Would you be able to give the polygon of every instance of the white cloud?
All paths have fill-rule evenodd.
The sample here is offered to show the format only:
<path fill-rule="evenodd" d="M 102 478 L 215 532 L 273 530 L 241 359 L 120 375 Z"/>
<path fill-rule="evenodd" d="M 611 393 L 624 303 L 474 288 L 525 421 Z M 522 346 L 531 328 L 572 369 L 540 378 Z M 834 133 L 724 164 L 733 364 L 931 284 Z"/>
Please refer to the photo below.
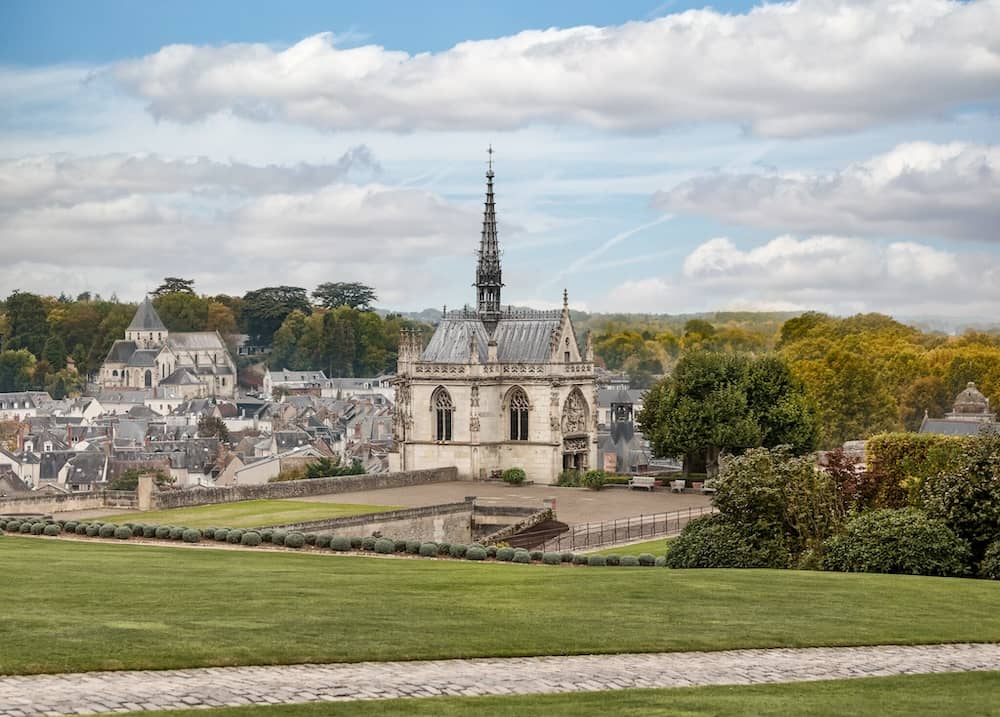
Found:
<path fill-rule="evenodd" d="M 611 291 L 602 306 L 605 310 L 678 313 L 708 310 L 797 310 L 816 309 L 841 314 L 869 311 L 887 312 L 898 315 L 950 315 L 971 318 L 994 317 L 1000 305 L 1000 271 L 989 254 L 948 252 L 917 242 L 895 242 L 885 245 L 870 240 L 830 236 L 799 238 L 785 236 L 742 250 L 727 238 L 715 238 L 700 245 L 687 255 L 680 272 L 671 276 L 645 277 L 624 282 Z"/>
<path fill-rule="evenodd" d="M 888 120 L 945 113 L 959 106 L 1000 100 L 1000 63 L 996 27 L 1000 26 L 1000 5 L 994 0 L 967 3 L 942 0 L 903 0 L 891 3 L 859 3 L 830 0 L 801 0 L 791 3 L 762 5 L 738 16 L 698 9 L 622 26 L 535 30 L 495 39 L 463 42 L 444 52 L 409 54 L 373 45 L 340 49 L 331 33 L 315 35 L 283 50 L 260 44 L 230 44 L 217 47 L 172 45 L 142 58 L 116 63 L 108 72 L 123 87 L 145 101 L 155 117 L 188 123 L 226 112 L 259 121 L 280 120 L 323 128 L 407 131 L 415 129 L 508 129 L 541 123 L 567 123 L 612 130 L 655 130 L 679 123 L 719 120 L 745 123 L 762 135 L 793 136 L 858 129 Z"/>
<path fill-rule="evenodd" d="M 916 142 L 898 145 L 889 152 L 828 174 L 714 174 L 696 177 L 655 195 L 652 203 L 665 211 L 707 215 L 735 223 L 804 233 L 825 232 L 873 236 L 913 235 L 1000 241 L 1000 145 L 940 144 Z"/>

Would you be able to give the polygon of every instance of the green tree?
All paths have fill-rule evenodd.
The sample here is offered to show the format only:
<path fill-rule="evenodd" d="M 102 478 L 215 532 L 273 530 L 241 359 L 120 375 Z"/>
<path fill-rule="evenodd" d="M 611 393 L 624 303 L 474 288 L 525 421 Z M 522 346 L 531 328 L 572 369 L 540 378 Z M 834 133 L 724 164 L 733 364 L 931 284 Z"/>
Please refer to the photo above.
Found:
<path fill-rule="evenodd" d="M 41 357 L 48 332 L 47 313 L 41 297 L 31 293 L 14 291 L 6 300 L 6 312 L 9 329 L 9 335 L 5 343 L 5 348 L 12 349 L 26 349 L 37 357 Z"/>
<path fill-rule="evenodd" d="M 301 311 L 294 309 L 284 320 L 274 335 L 271 353 L 268 362 L 271 368 L 277 370 L 287 369 L 296 370 L 310 370 L 316 367 L 309 365 L 300 352 L 299 346 L 306 329 L 306 315 Z"/>
<path fill-rule="evenodd" d="M 242 317 L 245 329 L 258 345 L 271 346 L 274 334 L 288 315 L 293 311 L 298 310 L 307 315 L 312 311 L 305 289 L 297 287 L 281 286 L 277 287 L 268 287 L 248 292 L 243 298 Z"/>
<path fill-rule="evenodd" d="M 85 382 L 83 378 L 79 373 L 67 369 L 63 369 L 53 373 L 49 373 L 45 378 L 45 389 L 53 398 L 58 400 L 68 397 L 74 397 L 80 395 L 85 387 Z"/>
<path fill-rule="evenodd" d="M 166 277 L 163 282 L 153 293 L 153 297 L 159 297 L 174 293 L 179 293 L 194 294 L 194 280 L 175 277 Z"/>
<path fill-rule="evenodd" d="M 194 332 L 206 330 L 208 319 L 209 301 L 188 292 L 174 292 L 158 296 L 153 302 L 154 307 L 168 330 L 179 332 Z"/>
<path fill-rule="evenodd" d="M 227 427 L 224 421 L 220 418 L 214 416 L 204 415 L 198 420 L 198 437 L 217 437 L 222 443 L 228 443 L 230 439 L 230 435 Z"/>
<path fill-rule="evenodd" d="M 67 351 L 62 338 L 57 334 L 51 334 L 46 341 L 43 352 L 43 357 L 53 369 L 58 370 L 65 368 Z"/>
<path fill-rule="evenodd" d="M 918 378 L 905 387 L 899 400 L 899 418 L 905 428 L 910 431 L 918 430 L 925 414 L 934 417 L 940 417 L 950 410 L 954 397 L 945 382 L 939 377 L 935 375 L 926 375 Z"/>
<path fill-rule="evenodd" d="M 327 282 L 320 285 L 311 293 L 321 306 L 328 308 L 346 307 L 361 310 L 369 310 L 377 298 L 375 290 L 371 287 L 361 283 L 353 282 Z"/>
<path fill-rule="evenodd" d="M 146 471 L 133 468 L 125 471 L 117 477 L 109 482 L 108 487 L 109 490 L 134 491 L 137 489 L 140 475 L 147 473 L 152 473 L 154 477 L 154 482 L 157 487 L 162 488 L 168 486 L 176 480 L 163 470 L 158 468 L 152 471 Z"/>
<path fill-rule="evenodd" d="M 13 392 L 31 389 L 35 372 L 36 360 L 34 355 L 26 349 L 0 351 L 0 392 Z"/>

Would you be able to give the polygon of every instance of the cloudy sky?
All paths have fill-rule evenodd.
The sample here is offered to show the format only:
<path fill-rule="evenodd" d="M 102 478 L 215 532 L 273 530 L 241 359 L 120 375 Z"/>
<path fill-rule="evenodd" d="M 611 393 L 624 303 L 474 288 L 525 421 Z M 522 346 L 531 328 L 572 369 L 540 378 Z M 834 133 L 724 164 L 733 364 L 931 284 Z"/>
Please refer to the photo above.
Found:
<path fill-rule="evenodd" d="M 493 144 L 507 303 L 557 306 L 565 286 L 574 305 L 593 311 L 685 312 L 722 309 L 808 309 L 997 319 L 1000 296 L 1000 1 L 899 0 L 889 3 L 802 0 L 782 4 L 589 1 L 470 3 L 188 1 L 161 3 L 7 0 L 0 4 L 0 291 L 93 292 L 135 300 L 169 274 L 194 278 L 201 292 L 241 293 L 260 286 L 358 280 L 375 285 L 384 307 L 412 310 L 471 302 L 488 145 Z"/>

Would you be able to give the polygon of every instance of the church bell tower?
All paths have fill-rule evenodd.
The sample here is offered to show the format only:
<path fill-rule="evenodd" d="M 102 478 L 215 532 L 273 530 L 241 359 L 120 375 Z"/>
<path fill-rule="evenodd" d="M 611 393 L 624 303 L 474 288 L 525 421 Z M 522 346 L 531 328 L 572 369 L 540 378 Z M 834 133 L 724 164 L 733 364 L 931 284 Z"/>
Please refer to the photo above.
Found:
<path fill-rule="evenodd" d="M 475 286 L 477 290 L 477 306 L 480 317 L 489 332 L 492 333 L 500 318 L 500 301 L 502 284 L 500 257 L 497 234 L 493 183 L 494 173 L 492 167 L 492 148 L 490 145 L 488 170 L 486 174 L 487 185 L 482 234 L 478 257 Z"/>

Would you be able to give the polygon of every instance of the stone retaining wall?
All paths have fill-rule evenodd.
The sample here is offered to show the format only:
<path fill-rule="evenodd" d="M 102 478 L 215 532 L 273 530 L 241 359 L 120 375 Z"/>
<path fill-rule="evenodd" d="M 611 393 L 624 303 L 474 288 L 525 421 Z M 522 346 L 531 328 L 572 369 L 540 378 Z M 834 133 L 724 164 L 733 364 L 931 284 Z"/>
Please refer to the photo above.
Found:
<path fill-rule="evenodd" d="M 48 514 L 60 512 L 92 510 L 107 508 L 131 509 L 137 506 L 135 493 L 123 491 L 102 491 L 62 494 L 30 494 L 0 499 L 0 514 Z"/>
<path fill-rule="evenodd" d="M 330 519 L 304 522 L 275 526 L 283 529 L 350 537 L 358 536 L 363 537 L 378 533 L 387 538 L 456 543 L 470 543 L 472 538 L 472 519 L 474 508 L 471 499 L 461 502 L 428 506 Z"/>

